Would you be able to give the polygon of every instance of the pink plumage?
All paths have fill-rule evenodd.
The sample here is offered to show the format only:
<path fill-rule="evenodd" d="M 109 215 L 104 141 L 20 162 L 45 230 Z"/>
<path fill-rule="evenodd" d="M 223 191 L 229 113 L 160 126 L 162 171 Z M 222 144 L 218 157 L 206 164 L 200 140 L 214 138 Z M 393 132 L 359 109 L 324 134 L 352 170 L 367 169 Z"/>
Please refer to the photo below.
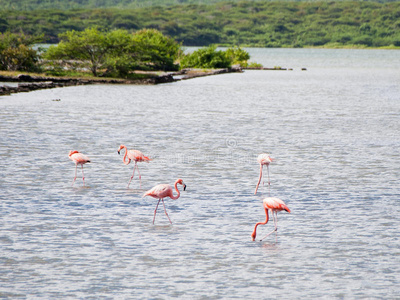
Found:
<path fill-rule="evenodd" d="M 80 164 L 82 165 L 86 163 L 90 162 L 90 161 L 89 157 L 75 150 L 69 152 L 69 158 L 75 162 L 76 164 Z"/>
<path fill-rule="evenodd" d="M 158 199 L 168 197 L 173 198 L 173 190 L 171 186 L 167 184 L 159 184 L 146 192 L 143 196 L 150 196 Z"/>
<path fill-rule="evenodd" d="M 260 172 L 259 179 L 257 185 L 255 189 L 255 193 L 253 194 L 257 194 L 257 191 L 260 183 L 263 176 L 263 166 L 265 166 L 267 167 L 268 177 L 268 184 L 270 189 L 269 167 L 269 165 L 274 159 L 269 156 L 269 155 L 265 153 L 258 155 L 257 161 L 260 165 Z"/>
<path fill-rule="evenodd" d="M 262 153 L 264 154 L 260 154 L 257 158 L 258 163 L 264 165 L 268 165 L 275 159 L 271 158 L 268 154 Z"/>
<path fill-rule="evenodd" d="M 73 185 L 75 181 L 77 176 L 77 165 L 81 165 L 82 170 L 82 174 L 83 184 L 85 185 L 83 168 L 83 164 L 89 163 L 91 162 L 88 156 L 85 155 L 75 150 L 73 150 L 69 152 L 69 158 L 74 162 L 76 166 L 75 171 L 75 176 L 73 181 Z"/>
<path fill-rule="evenodd" d="M 274 211 L 280 211 L 284 210 L 290 213 L 291 212 L 284 202 L 284 201 L 276 197 L 268 197 L 264 199 L 263 200 L 263 204 L 264 208 L 269 209 L 273 212 Z"/>
<path fill-rule="evenodd" d="M 148 196 L 150 196 L 154 198 L 159 199 L 156 207 L 154 212 L 153 223 L 154 224 L 156 214 L 159 203 L 162 201 L 164 208 L 165 213 L 167 216 L 171 224 L 172 224 L 165 207 L 164 200 L 164 198 L 168 197 L 174 200 L 178 199 L 180 196 L 180 192 L 177 187 L 177 184 L 181 184 L 183 186 L 183 190 L 187 189 L 182 179 L 177 179 L 175 182 L 174 186 L 177 193 L 176 197 L 173 194 L 173 190 L 171 186 L 167 184 L 160 184 L 147 191 L 143 194 L 143 197 Z"/>
<path fill-rule="evenodd" d="M 263 222 L 259 222 L 255 225 L 253 233 L 251 235 L 253 241 L 255 240 L 256 236 L 257 227 L 260 225 L 264 225 L 268 223 L 269 219 L 268 211 L 270 210 L 273 218 L 275 227 L 274 230 L 269 233 L 260 240 L 262 240 L 271 234 L 277 231 L 277 212 L 285 210 L 289 213 L 291 212 L 290 210 L 284 202 L 284 201 L 278 198 L 274 197 L 268 197 L 264 199 L 263 200 L 263 205 L 265 212 L 266 216 L 266 220 Z"/>
<path fill-rule="evenodd" d="M 124 162 L 125 164 L 129 164 L 131 160 L 135 161 L 136 162 L 143 162 L 143 161 L 147 162 L 151 160 L 150 158 L 144 155 L 141 151 L 133 149 L 126 151 L 126 155 L 124 157 Z M 125 161 L 125 157 L 129 158 L 128 159 L 128 161 Z"/>
<path fill-rule="evenodd" d="M 123 162 L 126 166 L 127 165 L 133 160 L 135 163 L 132 175 L 128 184 L 128 188 L 134 176 L 135 170 L 136 168 L 137 170 L 139 175 L 140 187 L 141 185 L 141 175 L 139 171 L 139 169 L 137 165 L 138 162 L 149 162 L 151 159 L 143 154 L 141 151 L 133 149 L 129 150 L 128 150 L 126 146 L 122 145 L 121 144 L 118 150 L 118 154 L 120 154 L 120 152 L 123 148 L 125 150 L 125 154 L 123 158 Z"/>

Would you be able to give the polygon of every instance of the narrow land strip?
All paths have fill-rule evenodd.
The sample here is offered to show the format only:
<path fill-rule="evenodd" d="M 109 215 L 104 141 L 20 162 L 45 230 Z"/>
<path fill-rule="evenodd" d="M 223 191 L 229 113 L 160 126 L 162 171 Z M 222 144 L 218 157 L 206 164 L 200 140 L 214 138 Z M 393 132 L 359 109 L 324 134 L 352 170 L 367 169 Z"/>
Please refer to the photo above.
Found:
<path fill-rule="evenodd" d="M 237 72 L 242 72 L 241 68 L 231 68 L 227 69 L 218 69 L 208 70 L 186 69 L 178 72 L 168 73 L 163 73 L 159 75 L 149 73 L 149 77 L 142 79 L 122 79 L 100 78 L 78 78 L 60 77 L 36 76 L 27 74 L 11 75 L 0 75 L 0 82 L 18 82 L 18 86 L 15 87 L 6 85 L 0 86 L 0 95 L 9 95 L 13 93 L 28 92 L 41 89 L 45 89 L 80 85 L 99 84 L 126 84 L 151 85 L 174 82 L 189 79 L 200 77 Z"/>

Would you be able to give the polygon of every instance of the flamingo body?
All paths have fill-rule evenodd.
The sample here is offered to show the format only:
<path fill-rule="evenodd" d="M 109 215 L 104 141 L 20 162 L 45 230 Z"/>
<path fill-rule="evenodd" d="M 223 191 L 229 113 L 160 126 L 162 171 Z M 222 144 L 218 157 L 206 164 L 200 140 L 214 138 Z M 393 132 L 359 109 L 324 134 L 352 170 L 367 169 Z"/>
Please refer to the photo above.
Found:
<path fill-rule="evenodd" d="M 124 163 L 129 164 L 131 161 L 132 160 L 136 162 L 150 161 L 150 158 L 144 155 L 141 151 L 132 149 L 127 151 L 127 156 L 128 160 L 126 163 L 124 160 Z"/>
<path fill-rule="evenodd" d="M 141 151 L 133 149 L 129 150 L 128 150 L 126 146 L 122 145 L 121 144 L 118 150 L 118 155 L 122 149 L 125 149 L 125 154 L 123 158 L 123 162 L 126 166 L 127 165 L 132 161 L 136 162 L 135 163 L 135 164 L 132 175 L 128 184 L 128 188 L 134 176 L 135 170 L 136 168 L 137 170 L 139 175 L 140 187 L 141 185 L 141 175 L 139 171 L 139 169 L 137 165 L 137 162 L 149 162 L 151 159 L 143 154 Z"/>
<path fill-rule="evenodd" d="M 77 166 L 80 165 L 81 165 L 82 170 L 82 174 L 83 184 L 85 185 L 83 168 L 83 164 L 89 163 L 91 162 L 88 156 L 85 155 L 75 150 L 69 152 L 69 158 L 74 162 L 76 166 L 75 171 L 75 176 L 73 181 L 73 185 L 75 181 L 77 176 Z"/>
<path fill-rule="evenodd" d="M 261 240 L 268 236 L 272 233 L 277 231 L 277 213 L 280 211 L 286 211 L 289 213 L 291 212 L 289 208 L 286 205 L 283 200 L 280 199 L 275 197 L 268 197 L 264 199 L 263 200 L 263 206 L 265 211 L 266 217 L 266 218 L 265 222 L 259 222 L 255 225 L 253 233 L 251 235 L 253 241 L 255 240 L 257 227 L 260 225 L 264 225 L 268 223 L 269 219 L 268 211 L 270 210 L 274 219 L 275 229 L 269 233 L 264 237 Z"/>
<path fill-rule="evenodd" d="M 161 184 L 157 185 L 143 194 L 143 197 L 148 196 L 150 196 L 154 198 L 159 199 L 156 208 L 154 212 L 153 223 L 154 224 L 156 214 L 159 203 L 162 201 L 164 208 L 165 213 L 167 216 L 171 224 L 172 224 L 165 207 L 164 200 L 164 198 L 168 197 L 174 200 L 178 199 L 180 196 L 180 192 L 177 187 L 177 183 L 183 185 L 183 190 L 187 189 L 182 179 L 177 179 L 175 182 L 174 186 L 177 193 L 176 197 L 173 194 L 173 190 L 171 186 L 167 184 Z"/>
<path fill-rule="evenodd" d="M 264 208 L 270 209 L 273 212 L 277 211 L 276 212 L 284 210 L 288 212 L 289 213 L 291 212 L 284 202 L 284 201 L 279 198 L 275 197 L 265 197 L 267 198 L 263 199 L 263 204 Z"/>
<path fill-rule="evenodd" d="M 262 154 L 261 154 L 257 157 L 257 161 L 260 165 L 260 173 L 258 182 L 254 194 L 257 194 L 257 191 L 263 175 L 263 166 L 267 166 L 268 178 L 268 184 L 270 188 L 269 168 L 269 164 L 275 160 L 268 155 L 269 154 L 264 153 Z"/>
<path fill-rule="evenodd" d="M 145 193 L 144 196 L 150 196 L 158 199 L 168 197 L 173 198 L 173 190 L 171 186 L 167 184 L 160 184 L 158 185 L 157 185 Z"/>
<path fill-rule="evenodd" d="M 264 154 L 260 154 L 257 158 L 257 162 L 260 164 L 264 165 L 268 165 L 275 159 L 271 158 L 268 154 L 262 153 Z"/>

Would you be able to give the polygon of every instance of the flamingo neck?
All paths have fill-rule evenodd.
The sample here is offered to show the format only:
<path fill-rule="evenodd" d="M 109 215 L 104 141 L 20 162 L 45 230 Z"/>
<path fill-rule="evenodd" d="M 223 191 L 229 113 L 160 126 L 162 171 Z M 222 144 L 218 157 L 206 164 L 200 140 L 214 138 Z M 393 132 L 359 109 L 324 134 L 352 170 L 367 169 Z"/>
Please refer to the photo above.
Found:
<path fill-rule="evenodd" d="M 127 158 L 128 151 L 126 146 L 123 146 L 123 148 L 125 151 L 125 153 L 123 159 L 123 163 L 127 165 L 129 164 L 131 160 L 128 158 L 127 162 L 126 160 L 126 156 Z"/>
<path fill-rule="evenodd" d="M 175 196 L 172 195 L 172 197 L 169 197 L 174 200 L 175 200 L 179 198 L 180 196 L 180 191 L 179 191 L 177 186 L 178 182 L 177 183 L 176 181 L 174 186 L 176 191 L 177 191 L 177 195 Z"/>
<path fill-rule="evenodd" d="M 260 173 L 258 182 L 255 190 L 255 194 L 257 194 L 257 191 L 262 178 L 262 169 L 263 167 L 261 163 L 260 164 Z"/>
<path fill-rule="evenodd" d="M 268 210 L 269 209 L 265 208 L 264 207 L 266 215 L 266 219 L 265 222 L 260 222 L 256 223 L 255 228 L 254 226 L 254 230 L 251 236 L 253 237 L 253 241 L 254 240 L 256 236 L 256 232 L 257 228 L 259 225 L 263 225 L 267 224 L 269 220 Z"/>

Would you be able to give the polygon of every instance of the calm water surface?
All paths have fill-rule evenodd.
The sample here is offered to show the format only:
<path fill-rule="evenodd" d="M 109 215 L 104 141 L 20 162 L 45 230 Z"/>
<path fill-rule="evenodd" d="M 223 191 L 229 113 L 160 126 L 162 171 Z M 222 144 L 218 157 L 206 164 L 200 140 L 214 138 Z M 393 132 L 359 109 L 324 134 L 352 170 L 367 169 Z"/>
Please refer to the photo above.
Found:
<path fill-rule="evenodd" d="M 0 97 L 0 298 L 80 299 L 84 298 L 201 299 L 313 299 L 317 298 L 358 299 L 400 299 L 399 183 L 400 171 L 400 51 L 370 50 L 249 49 L 253 60 L 271 66 L 294 67 L 294 71 L 247 71 L 241 74 L 228 74 L 154 86 L 116 85 L 81 86 L 38 91 Z M 293 212 L 279 214 L 278 233 L 261 242 L 252 242 L 250 236 L 255 223 L 266 219 L 260 202 L 268 193 L 267 185 L 261 187 L 257 196 L 253 194 L 258 177 L 257 154 L 269 152 L 277 160 L 271 166 L 271 195 L 282 198 Z M 152 220 L 156 199 L 140 197 L 144 191 L 159 183 L 172 183 L 180 176 L 188 186 L 177 201 L 167 200 L 166 206 L 173 223 L 171 227 L 161 207 L 154 226 Z M 149 164 L 141 163 L 142 188 L 136 177 L 128 190 L 127 185 L 133 166 L 123 164 L 117 150 L 120 144 L 137 148 L 154 159 Z M 74 165 L 68 158 L 68 152 L 74 149 L 84 152 L 93 162 L 84 166 L 86 187 L 79 176 L 73 188 Z M 271 231 L 273 223 L 259 227 L 259 236 Z"/>

